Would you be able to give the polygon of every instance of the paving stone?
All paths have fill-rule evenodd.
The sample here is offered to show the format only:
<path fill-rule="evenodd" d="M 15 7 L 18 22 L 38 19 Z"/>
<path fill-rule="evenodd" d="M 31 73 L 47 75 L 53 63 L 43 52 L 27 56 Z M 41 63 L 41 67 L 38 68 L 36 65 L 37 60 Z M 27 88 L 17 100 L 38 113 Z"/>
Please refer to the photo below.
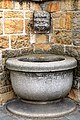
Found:
<path fill-rule="evenodd" d="M 1 111 L 0 112 L 0 120 L 2 120 L 3 117 L 7 115 Z"/>
<path fill-rule="evenodd" d="M 68 118 L 64 117 L 63 117 L 59 120 L 70 120 Z"/>
<path fill-rule="evenodd" d="M 56 118 L 29 118 L 15 115 L 9 112 L 5 109 L 6 105 L 5 106 L 5 107 L 0 106 L 0 120 L 80 120 L 80 106 L 78 105 L 76 106 L 78 106 L 77 110 L 69 114 L 62 117 Z"/>
<path fill-rule="evenodd" d="M 80 113 L 77 111 L 72 114 L 66 116 L 66 118 L 68 118 L 70 120 L 80 120 Z"/>
<path fill-rule="evenodd" d="M 10 116 L 4 116 L 6 117 L 2 117 L 0 120 L 19 120 L 17 119 L 16 119 Z"/>

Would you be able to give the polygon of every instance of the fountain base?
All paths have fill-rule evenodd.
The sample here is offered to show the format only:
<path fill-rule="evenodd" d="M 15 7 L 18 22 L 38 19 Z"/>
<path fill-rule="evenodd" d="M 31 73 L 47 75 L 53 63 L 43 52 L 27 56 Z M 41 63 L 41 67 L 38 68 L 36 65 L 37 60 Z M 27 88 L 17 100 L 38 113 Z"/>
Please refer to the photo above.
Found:
<path fill-rule="evenodd" d="M 71 100 L 67 98 L 62 99 L 61 101 L 53 102 L 55 101 L 51 102 L 53 101 L 49 102 L 43 102 L 37 103 L 39 102 L 31 102 L 27 101 L 25 102 L 19 99 L 13 100 L 8 103 L 7 104 L 7 109 L 11 112 L 17 115 L 19 115 L 29 117 L 60 117 L 71 112 L 73 112 L 76 108 L 76 107 L 75 103 Z"/>

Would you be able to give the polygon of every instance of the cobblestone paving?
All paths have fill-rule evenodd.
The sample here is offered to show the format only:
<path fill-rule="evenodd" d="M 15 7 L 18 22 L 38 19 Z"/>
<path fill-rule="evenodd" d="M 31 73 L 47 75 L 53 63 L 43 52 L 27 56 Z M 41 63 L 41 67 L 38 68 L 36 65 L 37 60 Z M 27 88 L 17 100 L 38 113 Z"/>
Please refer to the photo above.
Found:
<path fill-rule="evenodd" d="M 28 118 L 20 116 L 17 116 L 7 111 L 5 106 L 0 106 L 0 120 L 80 120 L 80 105 L 77 105 L 77 109 L 73 112 L 62 117 L 56 118 Z"/>

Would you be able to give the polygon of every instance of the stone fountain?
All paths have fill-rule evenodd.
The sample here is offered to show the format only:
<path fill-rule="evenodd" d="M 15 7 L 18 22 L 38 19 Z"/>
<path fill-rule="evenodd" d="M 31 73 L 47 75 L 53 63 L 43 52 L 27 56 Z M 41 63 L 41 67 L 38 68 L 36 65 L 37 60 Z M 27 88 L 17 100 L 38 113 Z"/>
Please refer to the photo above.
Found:
<path fill-rule="evenodd" d="M 75 110 L 76 108 L 76 107 L 73 101 L 65 97 L 69 92 L 71 88 L 73 80 L 73 68 L 75 68 L 77 64 L 75 58 L 64 56 L 49 54 L 32 54 L 30 55 L 23 56 L 21 57 L 13 58 L 9 58 L 6 63 L 6 67 L 10 70 L 10 75 L 13 88 L 18 97 L 17 99 L 12 101 L 7 104 L 7 109 L 11 112 L 15 114 L 21 115 L 29 117 L 56 117 L 61 116 L 65 114 L 69 113 Z"/>
<path fill-rule="evenodd" d="M 77 108 L 76 107 L 75 103 L 71 100 L 67 98 L 65 98 L 69 92 L 72 86 L 73 78 L 73 69 L 77 66 L 77 62 L 75 59 L 75 58 L 65 56 L 50 54 L 30 54 L 32 55 L 28 55 L 14 58 L 9 58 L 6 62 L 6 66 L 10 71 L 10 75 L 13 89 L 17 96 L 17 99 L 10 101 L 7 105 L 7 109 L 11 112 L 15 114 L 30 117 L 58 117 L 71 112 L 75 110 Z M 43 34 L 48 33 L 50 32 L 51 24 L 51 18 L 50 13 L 43 11 L 39 11 L 41 12 L 34 12 L 33 17 L 34 34 L 39 33 L 37 34 L 45 33 Z"/>

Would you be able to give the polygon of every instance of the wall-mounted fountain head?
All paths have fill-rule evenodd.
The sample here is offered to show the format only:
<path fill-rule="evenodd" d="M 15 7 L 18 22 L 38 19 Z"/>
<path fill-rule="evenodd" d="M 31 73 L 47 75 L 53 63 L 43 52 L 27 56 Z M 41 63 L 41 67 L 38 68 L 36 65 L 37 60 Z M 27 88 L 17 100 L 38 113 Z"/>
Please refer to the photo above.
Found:
<path fill-rule="evenodd" d="M 34 12 L 33 16 L 34 22 L 34 32 L 37 33 L 49 33 L 50 31 L 51 20 L 49 19 L 51 19 L 50 15 L 51 14 L 45 11 L 37 11 L 39 12 Z"/>

